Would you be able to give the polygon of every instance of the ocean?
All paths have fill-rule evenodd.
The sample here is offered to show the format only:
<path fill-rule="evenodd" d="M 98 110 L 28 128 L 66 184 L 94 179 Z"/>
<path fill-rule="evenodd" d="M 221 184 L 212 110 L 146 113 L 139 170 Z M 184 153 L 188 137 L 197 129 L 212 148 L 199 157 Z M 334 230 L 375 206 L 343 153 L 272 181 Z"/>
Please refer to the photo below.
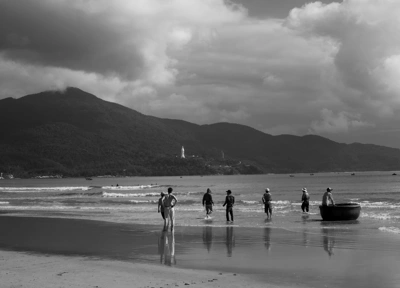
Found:
<path fill-rule="evenodd" d="M 0 210 L 9 214 L 90 219 L 124 223 L 130 223 L 154 225 L 162 225 L 161 215 L 157 213 L 157 204 L 161 191 L 166 192 L 168 187 L 172 187 L 179 202 L 176 208 L 176 226 L 220 226 L 233 225 L 237 227 L 264 227 L 266 223 L 261 199 L 265 189 L 270 188 L 273 201 L 273 219 L 268 225 L 285 229 L 295 230 L 306 221 L 308 229 L 319 228 L 321 219 L 318 206 L 327 187 L 333 188 L 333 196 L 336 203 L 345 202 L 359 202 L 362 208 L 360 218 L 356 221 L 357 229 L 371 229 L 386 233 L 400 234 L 400 173 L 390 172 L 320 173 L 287 175 L 283 174 L 217 176 L 136 177 L 115 178 L 111 177 L 94 177 L 92 181 L 81 178 L 49 179 L 14 179 L 0 180 Z M 225 220 L 225 211 L 222 206 L 228 189 L 232 190 L 236 200 L 234 210 L 235 224 L 227 224 Z M 207 188 L 211 189 L 215 204 L 212 220 L 205 220 L 205 212 L 201 202 Z M 306 215 L 301 212 L 300 201 L 303 187 L 307 188 L 310 194 L 310 213 Z M 347 224 L 340 223 L 340 228 L 355 227 L 352 223 Z"/>
<path fill-rule="evenodd" d="M 187 176 L 178 177 L 133 177 L 119 178 L 96 177 L 92 180 L 78 179 L 16 179 L 0 180 L 0 225 L 2 229 L 0 236 L 0 249 L 49 254 L 63 254 L 133 261 L 195 269 L 201 269 L 231 273 L 245 273 L 263 282 L 292 287 L 399 287 L 400 279 L 400 172 L 324 173 L 283 175 Z M 362 208 L 360 217 L 355 221 L 321 221 L 318 206 L 327 187 L 333 188 L 334 202 L 358 202 Z M 162 231 L 163 221 L 156 208 L 161 192 L 165 192 L 171 186 L 179 202 L 176 206 L 176 226 L 174 231 Z M 234 208 L 235 223 L 226 223 L 225 210 L 222 206 L 228 189 L 232 190 L 237 202 Z M 205 219 L 205 212 L 201 202 L 207 187 L 211 189 L 215 204 L 211 220 Z M 266 219 L 261 199 L 266 187 L 271 189 L 273 208 L 272 220 Z M 301 213 L 300 202 L 303 187 L 308 189 L 311 197 L 310 214 Z"/>

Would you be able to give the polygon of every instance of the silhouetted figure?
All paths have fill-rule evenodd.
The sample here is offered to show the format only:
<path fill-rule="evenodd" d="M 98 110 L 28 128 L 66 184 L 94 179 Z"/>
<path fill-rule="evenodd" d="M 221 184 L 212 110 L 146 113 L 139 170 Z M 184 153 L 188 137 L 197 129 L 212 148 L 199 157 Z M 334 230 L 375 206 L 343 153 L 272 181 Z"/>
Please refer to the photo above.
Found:
<path fill-rule="evenodd" d="M 208 188 L 206 193 L 205 193 L 203 197 L 202 202 L 203 208 L 205 205 L 206 211 L 206 217 L 208 218 L 211 216 L 209 216 L 213 211 L 213 207 L 212 207 L 214 204 L 211 193 L 211 190 Z"/>
<path fill-rule="evenodd" d="M 306 188 L 303 188 L 302 191 L 303 192 L 302 197 L 302 203 L 301 208 L 303 212 L 309 212 L 309 203 L 310 197 L 308 192 Z"/>
<path fill-rule="evenodd" d="M 158 205 L 158 213 L 161 213 L 161 215 L 164 221 L 164 230 L 166 226 L 166 221 L 165 217 L 164 208 L 162 204 L 163 198 L 165 194 L 162 191 L 160 194 L 161 197 L 159 198 Z"/>
<path fill-rule="evenodd" d="M 266 187 L 265 192 L 262 198 L 262 202 L 264 203 L 264 210 L 267 215 L 267 218 L 272 218 L 272 205 L 271 200 L 272 202 L 272 197 L 270 193 L 270 189 Z"/>
<path fill-rule="evenodd" d="M 213 235 L 212 226 L 204 226 L 203 229 L 203 243 L 208 251 L 209 253 L 212 245 L 212 241 Z"/>
<path fill-rule="evenodd" d="M 231 190 L 228 190 L 226 191 L 227 195 L 225 201 L 223 205 L 223 207 L 226 206 L 226 218 L 228 222 L 230 221 L 229 216 L 229 214 L 232 222 L 234 221 L 233 214 L 233 208 L 235 201 L 235 200 L 234 196 L 230 195 L 232 194 Z"/>
<path fill-rule="evenodd" d="M 227 256 L 230 257 L 232 256 L 233 248 L 235 246 L 234 231 L 234 227 L 230 226 L 227 226 L 226 229 L 226 242 L 227 252 Z"/>
<path fill-rule="evenodd" d="M 171 224 L 171 232 L 174 228 L 175 216 L 174 207 L 177 203 L 178 201 L 176 197 L 172 193 L 173 190 L 170 186 L 168 189 L 168 194 L 163 197 L 162 201 L 162 205 L 164 209 L 165 220 L 169 220 L 165 222 L 164 229 L 167 229 L 169 224 Z"/>
<path fill-rule="evenodd" d="M 160 263 L 165 265 L 170 266 L 176 265 L 175 252 L 175 244 L 174 231 L 172 230 L 169 235 L 167 230 L 163 230 L 160 237 L 159 241 L 159 245 Z"/>

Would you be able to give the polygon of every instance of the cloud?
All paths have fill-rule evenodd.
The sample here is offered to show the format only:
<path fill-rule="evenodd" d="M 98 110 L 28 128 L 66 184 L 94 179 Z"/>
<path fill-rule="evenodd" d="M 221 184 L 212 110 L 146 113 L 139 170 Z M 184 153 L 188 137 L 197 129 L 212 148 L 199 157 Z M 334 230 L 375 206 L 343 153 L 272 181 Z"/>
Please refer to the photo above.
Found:
<path fill-rule="evenodd" d="M 174 67 L 176 63 L 167 50 L 182 49 L 193 37 L 194 29 L 208 31 L 210 25 L 232 21 L 243 14 L 238 7 L 224 5 L 222 1 L 192 1 L 172 0 L 167 2 L 158 0 L 138 1 L 119 0 L 113 1 L 100 0 L 96 1 L 76 0 L 40 0 L 36 1 L 24 0 L 0 1 L 0 49 L 4 58 L 20 62 L 41 66 L 61 67 L 72 70 L 107 75 L 116 75 L 125 80 L 143 80 L 154 84 L 165 85 L 173 84 L 178 71 Z M 206 19 L 201 15 L 208 15 Z"/>
<path fill-rule="evenodd" d="M 324 133 L 340 133 L 347 132 L 350 130 L 368 127 L 372 127 L 375 125 L 360 120 L 360 115 L 355 114 L 351 114 L 347 112 L 342 111 L 336 114 L 331 111 L 332 110 L 324 109 L 321 112 L 322 121 L 313 121 L 310 128 L 309 132 L 313 134 Z"/>
<path fill-rule="evenodd" d="M 230 121 L 248 125 L 273 134 L 288 133 L 300 135 L 308 133 L 328 133 L 337 139 L 348 141 L 355 130 L 393 130 L 400 119 L 400 84 L 400 39 L 397 34 L 400 29 L 400 1 L 348 0 L 338 3 L 323 4 L 318 1 L 295 8 L 284 18 L 251 18 L 244 7 L 221 0 L 117 0 L 113 1 L 101 0 L 16 0 L 0 2 L 0 97 L 19 96 L 48 89 L 76 86 L 110 101 L 115 101 L 146 114 L 162 117 L 182 119 L 201 124 L 222 121 Z"/>

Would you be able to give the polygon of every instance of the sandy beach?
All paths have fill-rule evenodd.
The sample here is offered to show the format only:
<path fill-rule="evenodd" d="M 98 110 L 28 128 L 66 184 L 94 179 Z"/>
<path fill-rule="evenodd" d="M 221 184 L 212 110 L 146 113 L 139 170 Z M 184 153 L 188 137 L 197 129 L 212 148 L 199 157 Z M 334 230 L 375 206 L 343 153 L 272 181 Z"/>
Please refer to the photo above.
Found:
<path fill-rule="evenodd" d="M 243 287 L 247 286 L 254 287 L 277 287 L 258 282 L 245 275 L 186 269 L 171 268 L 163 266 L 106 260 L 95 260 L 90 258 L 31 254 L 6 251 L 0 251 L 0 275 L 2 288 L 20 287 L 41 288 L 52 288 L 85 287 L 106 288 L 111 287 L 116 288 L 135 287 L 139 288 L 162 287 Z"/>
<path fill-rule="evenodd" d="M 291 231 L 274 227 L 272 222 L 266 222 L 264 228 L 244 228 L 231 225 L 224 227 L 207 226 L 191 227 L 178 227 L 173 231 L 164 232 L 159 226 L 114 223 L 90 220 L 13 216 L 2 215 L 0 219 L 2 230 L 0 238 L 2 287 L 177 287 L 181 286 L 200 287 L 391 287 L 397 287 L 400 280 L 399 249 L 398 239 L 378 235 L 374 232 L 368 235 L 356 229 L 340 228 L 321 222 L 319 230 L 307 230 Z"/>

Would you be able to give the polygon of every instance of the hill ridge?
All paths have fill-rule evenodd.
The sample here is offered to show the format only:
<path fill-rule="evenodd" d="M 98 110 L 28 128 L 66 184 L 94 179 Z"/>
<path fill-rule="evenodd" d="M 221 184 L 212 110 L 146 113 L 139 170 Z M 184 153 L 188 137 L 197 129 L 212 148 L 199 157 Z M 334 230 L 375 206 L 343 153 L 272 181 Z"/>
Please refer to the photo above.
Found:
<path fill-rule="evenodd" d="M 69 87 L 63 91 L 48 91 L 27 95 L 18 99 L 8 98 L 0 101 L 0 121 L 7 124 L 0 131 L 0 172 L 11 173 L 21 177 L 49 174 L 61 174 L 65 176 L 104 175 L 178 175 L 280 173 L 342 171 L 391 170 L 400 170 L 400 149 L 368 144 L 342 144 L 317 135 L 280 135 L 274 136 L 242 124 L 223 122 L 200 125 L 177 119 L 160 118 L 143 114 L 135 110 L 116 103 L 103 100 L 78 88 Z M 184 146 L 188 157 L 182 160 L 179 155 L 182 144 Z"/>

